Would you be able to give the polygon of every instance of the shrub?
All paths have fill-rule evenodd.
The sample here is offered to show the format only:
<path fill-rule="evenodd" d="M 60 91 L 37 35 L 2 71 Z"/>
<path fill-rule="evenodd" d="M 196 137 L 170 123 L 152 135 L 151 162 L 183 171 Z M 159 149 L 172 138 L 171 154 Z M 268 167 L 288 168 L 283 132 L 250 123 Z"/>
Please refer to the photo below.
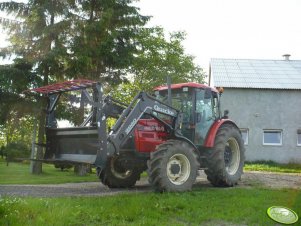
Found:
<path fill-rule="evenodd" d="M 73 165 L 69 163 L 56 163 L 54 164 L 55 168 L 57 168 L 61 169 L 62 172 L 64 169 L 69 169 L 73 167 Z"/>
<path fill-rule="evenodd" d="M 0 154 L 1 158 L 4 158 L 5 151 L 4 153 L 5 150 L 5 147 L 3 146 L 1 146 L 0 149 Z"/>
<path fill-rule="evenodd" d="M 7 145 L 4 150 L 4 152 L 6 156 L 8 162 L 15 161 L 19 159 L 25 158 L 29 158 L 30 156 L 30 149 L 26 143 L 22 141 L 15 141 L 17 142 L 12 142 Z"/>

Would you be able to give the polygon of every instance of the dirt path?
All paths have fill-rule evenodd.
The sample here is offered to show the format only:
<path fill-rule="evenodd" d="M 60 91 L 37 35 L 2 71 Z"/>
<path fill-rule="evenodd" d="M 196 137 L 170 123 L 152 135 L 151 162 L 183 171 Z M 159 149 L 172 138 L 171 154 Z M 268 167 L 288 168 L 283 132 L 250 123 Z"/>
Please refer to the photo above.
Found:
<path fill-rule="evenodd" d="M 263 172 L 259 172 L 256 171 L 252 172 L 246 172 L 242 177 L 242 179 L 240 185 L 243 186 L 252 186 L 256 185 L 265 187 L 270 188 L 280 189 L 283 188 L 288 188 L 301 189 L 301 174 L 275 173 Z"/>
<path fill-rule="evenodd" d="M 142 192 L 151 191 L 151 188 L 147 181 L 146 177 L 138 181 L 135 187 L 130 189 L 111 189 L 98 182 L 71 183 L 61 184 L 56 184 L 34 185 L 0 185 L 0 195 L 17 196 L 43 197 L 50 197 L 73 196 L 106 196 L 119 194 L 129 192 Z"/>
<path fill-rule="evenodd" d="M 103 196 L 112 195 L 129 192 L 131 193 L 146 192 L 153 191 L 147 181 L 147 178 L 143 178 L 139 181 L 138 181 L 135 187 L 131 189 L 110 189 L 98 182 L 77 183 L 38 185 L 0 185 L 0 195 L 28 196 L 35 197 L 49 197 L 72 196 Z M 255 172 L 246 172 L 242 177 L 241 181 L 239 182 L 238 187 L 245 187 L 245 188 L 257 186 L 262 187 L 266 187 L 275 189 L 288 188 L 301 189 L 301 174 L 286 174 Z M 195 188 L 210 187 L 212 186 L 207 180 L 205 175 L 201 172 L 194 186 Z"/>

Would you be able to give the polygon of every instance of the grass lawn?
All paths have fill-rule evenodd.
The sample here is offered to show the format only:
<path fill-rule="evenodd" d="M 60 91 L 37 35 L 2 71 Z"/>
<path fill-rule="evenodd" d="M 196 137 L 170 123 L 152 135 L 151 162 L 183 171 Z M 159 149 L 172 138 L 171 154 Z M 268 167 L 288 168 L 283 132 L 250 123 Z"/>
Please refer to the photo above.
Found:
<path fill-rule="evenodd" d="M 292 163 L 286 164 L 280 164 L 270 161 L 259 161 L 257 162 L 246 162 L 245 165 L 244 170 L 247 171 L 265 171 L 269 172 L 286 173 L 301 173 L 301 164 L 296 164 Z"/>
<path fill-rule="evenodd" d="M 15 163 L 9 163 L 9 166 L 6 166 L 6 162 L 0 159 L 0 184 L 52 184 L 74 182 L 82 182 L 95 181 L 99 181 L 95 173 L 89 174 L 86 176 L 78 176 L 74 174 L 73 169 L 69 169 L 68 171 L 62 171 L 56 168 L 50 164 L 43 164 L 43 173 L 40 175 L 36 175 L 30 174 L 29 169 L 29 164 Z"/>
<path fill-rule="evenodd" d="M 98 197 L 72 197 L 50 198 L 32 198 L 0 197 L 0 225 L 75 225 L 161 225 L 225 225 L 229 226 L 248 225 L 278 225 L 267 216 L 266 211 L 268 207 L 276 205 L 290 207 L 301 217 L 301 190 L 288 189 L 276 190 L 256 187 L 250 188 L 195 188 L 193 192 L 160 194 L 151 192 L 147 193 L 123 194 L 114 196 Z M 83 177 L 74 175 L 73 170 L 61 172 L 52 165 L 43 164 L 43 174 L 35 175 L 29 174 L 29 164 L 12 163 L 7 167 L 5 162 L 0 161 L 0 184 L 40 184 L 55 183 L 99 181 L 94 173 Z M 278 165 L 270 162 L 266 163 L 247 163 L 244 169 L 277 172 L 288 172 L 301 173 L 301 165 Z M 301 225 L 299 220 L 295 225 Z"/>
<path fill-rule="evenodd" d="M 0 198 L 0 225 L 93 225 L 228 225 L 266 225 L 278 225 L 268 217 L 266 213 L 267 208 L 271 206 L 278 205 L 285 206 L 295 210 L 300 217 L 301 213 L 301 190 L 271 190 L 259 188 L 244 189 L 240 188 L 230 188 L 226 189 L 218 188 L 202 188 L 192 192 L 180 193 L 167 193 L 163 194 L 153 193 L 147 193 L 127 194 L 103 197 L 88 197 L 40 198 L 22 198 L 4 197 Z M 297 223 L 294 225 L 301 225 Z"/>
<path fill-rule="evenodd" d="M 74 174 L 73 169 L 69 169 L 68 171 L 62 171 L 59 169 L 54 168 L 53 164 L 43 164 L 43 173 L 40 175 L 33 175 L 29 173 L 29 164 L 15 163 L 9 163 L 9 166 L 6 166 L 6 162 L 0 159 L 0 184 L 50 184 L 74 182 L 79 182 L 100 181 L 95 174 L 95 172 L 86 176 L 78 176 Z M 286 164 L 282 165 L 271 162 L 256 162 L 254 163 L 246 163 L 244 169 L 246 171 L 266 171 L 270 172 L 291 173 L 301 173 L 301 164 Z M 147 176 L 145 172 L 142 176 Z"/>

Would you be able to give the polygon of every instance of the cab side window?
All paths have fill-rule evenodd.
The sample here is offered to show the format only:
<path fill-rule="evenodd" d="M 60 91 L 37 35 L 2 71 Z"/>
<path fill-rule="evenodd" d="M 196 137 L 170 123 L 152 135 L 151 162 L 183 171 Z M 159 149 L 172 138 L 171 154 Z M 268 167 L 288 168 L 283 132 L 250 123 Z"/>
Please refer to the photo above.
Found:
<path fill-rule="evenodd" d="M 198 121 L 205 121 L 210 120 L 213 116 L 213 110 L 212 106 L 213 102 L 212 98 L 205 98 L 205 94 L 204 90 L 201 90 L 196 93 L 196 112 L 199 113 L 200 113 L 200 120 Z"/>
<path fill-rule="evenodd" d="M 202 145 L 211 126 L 214 119 L 213 109 L 214 101 L 212 97 L 212 96 L 205 95 L 205 90 L 198 90 L 196 94 L 196 114 L 197 116 L 195 130 L 195 143 L 198 144 Z"/>

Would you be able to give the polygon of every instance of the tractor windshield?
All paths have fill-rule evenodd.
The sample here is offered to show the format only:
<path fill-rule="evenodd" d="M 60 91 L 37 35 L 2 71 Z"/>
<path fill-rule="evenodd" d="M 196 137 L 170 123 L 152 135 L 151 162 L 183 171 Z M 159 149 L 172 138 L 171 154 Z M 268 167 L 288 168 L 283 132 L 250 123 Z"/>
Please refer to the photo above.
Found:
<path fill-rule="evenodd" d="M 172 107 L 176 108 L 177 109 L 181 112 L 183 113 L 183 123 L 187 122 L 188 123 L 192 118 L 193 101 L 192 100 L 192 92 L 191 90 L 187 88 L 184 92 L 182 89 L 174 89 L 173 88 L 171 97 L 172 99 Z M 163 90 L 159 92 L 157 90 L 156 94 L 156 98 L 161 101 L 167 104 L 168 102 L 168 94 L 167 90 Z"/>
<path fill-rule="evenodd" d="M 193 140 L 194 134 L 194 130 L 190 129 L 194 119 L 193 118 L 193 89 L 189 89 L 188 87 L 184 87 L 183 89 L 174 89 L 173 88 L 171 97 L 172 101 L 172 107 L 173 107 L 179 110 L 183 114 L 182 125 L 181 129 L 183 136 L 187 137 L 188 139 Z M 156 91 L 156 95 L 157 99 L 167 104 L 168 102 L 168 92 L 167 90 L 164 90 L 160 91 Z"/>

